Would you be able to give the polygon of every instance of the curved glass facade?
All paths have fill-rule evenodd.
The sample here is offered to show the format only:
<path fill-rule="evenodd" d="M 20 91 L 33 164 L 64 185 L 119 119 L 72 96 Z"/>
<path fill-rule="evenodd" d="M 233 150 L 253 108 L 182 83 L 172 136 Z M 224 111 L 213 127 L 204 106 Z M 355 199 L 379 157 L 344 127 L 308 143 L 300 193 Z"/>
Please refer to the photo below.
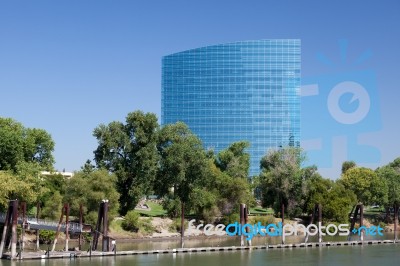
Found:
<path fill-rule="evenodd" d="M 162 125 L 179 121 L 185 122 L 195 134 L 199 136 L 206 148 L 212 148 L 217 152 L 227 147 L 233 142 L 243 140 L 249 141 L 251 145 L 248 151 L 251 156 L 250 176 L 259 174 L 260 159 L 271 148 L 278 148 L 284 146 L 298 146 L 300 142 L 300 85 L 301 49 L 300 40 L 294 39 L 287 40 L 260 40 L 239 42 L 209 46 L 180 52 L 163 57 L 162 62 L 162 76 L 161 121 Z"/>

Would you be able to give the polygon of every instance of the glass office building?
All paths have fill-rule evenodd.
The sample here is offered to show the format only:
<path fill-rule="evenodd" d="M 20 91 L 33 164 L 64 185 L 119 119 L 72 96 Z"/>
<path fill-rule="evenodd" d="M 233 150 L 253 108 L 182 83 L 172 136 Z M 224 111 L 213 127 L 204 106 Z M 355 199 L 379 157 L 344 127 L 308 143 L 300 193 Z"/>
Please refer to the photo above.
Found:
<path fill-rule="evenodd" d="M 162 58 L 162 86 L 161 121 L 162 125 L 179 121 L 185 122 L 194 133 L 199 136 L 206 148 L 212 148 L 217 152 L 228 147 L 233 142 L 243 140 L 249 141 L 251 146 L 248 151 L 251 157 L 250 175 L 257 175 L 260 171 L 260 159 L 266 154 L 269 149 L 287 146 L 298 146 L 300 142 L 300 85 L 301 47 L 300 40 L 293 39 L 283 40 L 264 40 L 246 41 L 208 46 L 175 53 Z"/>

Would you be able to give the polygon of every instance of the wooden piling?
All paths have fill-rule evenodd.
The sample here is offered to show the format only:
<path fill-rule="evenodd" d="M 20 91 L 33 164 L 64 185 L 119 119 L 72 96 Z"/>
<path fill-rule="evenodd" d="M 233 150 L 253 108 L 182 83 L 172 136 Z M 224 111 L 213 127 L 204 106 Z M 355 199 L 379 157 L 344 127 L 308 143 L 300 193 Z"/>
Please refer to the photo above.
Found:
<path fill-rule="evenodd" d="M 283 231 L 284 229 L 283 230 L 284 226 L 284 216 L 285 208 L 284 203 L 281 203 L 281 212 L 282 228 L 282 244 L 285 244 L 285 235 Z"/>
<path fill-rule="evenodd" d="M 83 205 L 81 204 L 80 203 L 79 219 L 79 224 L 80 228 L 83 228 Z M 82 229 L 79 233 L 79 240 L 78 247 L 81 252 L 82 248 Z"/>
<path fill-rule="evenodd" d="M 21 242 L 20 252 L 23 251 L 24 251 L 25 245 L 25 230 L 27 222 L 26 219 L 26 202 L 21 202 L 22 220 L 21 240 L 22 244 Z"/>
<path fill-rule="evenodd" d="M 247 224 L 248 224 L 248 213 L 249 213 L 247 205 L 245 205 L 244 208 L 244 223 Z M 251 239 L 247 241 L 247 245 L 249 246 L 253 245 L 251 243 Z M 250 229 L 251 228 L 246 227 L 246 232 L 249 233 Z"/>
<path fill-rule="evenodd" d="M 70 208 L 68 203 L 66 203 L 65 205 L 64 203 L 64 208 L 66 219 L 65 236 L 66 237 L 65 242 L 65 251 L 68 251 L 69 247 L 69 214 Z"/>
<path fill-rule="evenodd" d="M 244 246 L 244 236 L 241 231 L 245 223 L 245 207 L 246 205 L 242 203 L 241 202 L 239 211 L 240 213 L 240 233 L 239 231 L 240 237 L 240 245 L 243 246 Z"/>
<path fill-rule="evenodd" d="M 185 204 L 182 200 L 181 205 L 181 248 L 184 248 L 184 233 L 185 229 L 184 224 L 185 208 Z"/>
<path fill-rule="evenodd" d="M 363 225 L 363 204 L 360 204 L 360 229 Z M 364 239 L 364 229 L 361 229 L 360 236 L 360 240 L 363 241 Z"/>
<path fill-rule="evenodd" d="M 109 247 L 108 228 L 108 200 L 103 200 L 100 204 L 96 226 L 94 233 L 92 250 L 94 251 L 97 250 L 99 236 L 100 236 L 101 233 L 103 237 L 102 246 L 102 250 L 105 251 L 109 251 Z M 102 232 L 101 230 L 102 224 L 103 225 Z"/>
<path fill-rule="evenodd" d="M 11 256 L 14 258 L 16 256 L 17 252 L 16 253 L 17 239 L 17 234 L 18 216 L 18 200 L 14 200 L 12 203 L 12 210 L 13 208 L 12 215 L 12 227 L 11 246 Z"/>
<path fill-rule="evenodd" d="M 7 211 L 5 220 L 3 230 L 3 232 L 0 245 L 0 258 L 2 257 L 4 248 L 6 244 L 8 234 L 8 230 L 10 226 L 12 215 L 12 201 L 10 201 L 9 204 L 9 206 Z"/>
<path fill-rule="evenodd" d="M 349 214 L 353 217 L 351 217 L 351 222 L 350 231 L 351 233 L 353 229 L 354 229 L 358 214 L 360 206 L 358 203 L 355 208 L 354 213 Z M 348 238 L 348 242 L 350 240 L 351 236 L 351 234 L 349 234 Z"/>
<path fill-rule="evenodd" d="M 394 240 L 397 241 L 398 239 L 397 227 L 398 223 L 398 211 L 399 207 L 397 203 L 395 203 L 394 206 Z"/>
<path fill-rule="evenodd" d="M 60 217 L 56 232 L 55 239 L 54 238 L 53 246 L 51 250 L 53 253 L 55 250 L 55 249 L 58 239 L 61 228 L 62 223 L 64 214 L 65 204 L 62 208 Z"/>
<path fill-rule="evenodd" d="M 108 228 L 108 200 L 106 200 L 103 205 L 103 230 L 102 247 L 102 251 L 104 252 L 108 252 L 109 250 L 110 244 L 109 246 Z M 184 231 L 184 226 L 183 229 Z"/>
<path fill-rule="evenodd" d="M 100 228 L 103 215 L 103 202 L 101 202 L 100 205 L 98 213 L 98 218 L 97 220 L 95 229 L 93 238 L 93 242 L 92 249 L 93 251 L 97 250 L 98 240 L 100 233 Z"/>
<path fill-rule="evenodd" d="M 40 250 L 40 245 L 39 245 L 40 243 L 39 238 L 40 240 L 40 232 L 38 228 L 36 231 L 36 250 Z M 40 208 L 40 204 L 38 201 L 37 205 L 37 209 L 36 216 L 37 223 L 39 223 Z"/>
<path fill-rule="evenodd" d="M 322 223 L 322 205 L 320 204 L 316 205 L 318 206 L 318 225 L 320 226 Z M 318 237 L 319 243 L 322 243 L 322 239 L 321 230 L 318 230 Z"/>

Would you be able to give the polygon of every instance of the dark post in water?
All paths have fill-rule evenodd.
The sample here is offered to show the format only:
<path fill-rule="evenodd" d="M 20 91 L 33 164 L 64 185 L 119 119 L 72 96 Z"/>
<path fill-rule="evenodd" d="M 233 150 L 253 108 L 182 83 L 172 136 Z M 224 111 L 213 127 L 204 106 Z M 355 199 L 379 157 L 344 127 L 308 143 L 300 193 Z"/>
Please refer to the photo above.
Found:
<path fill-rule="evenodd" d="M 36 250 L 39 250 L 40 248 L 39 243 L 40 245 L 39 236 L 39 229 L 37 229 L 36 232 Z M 39 224 L 40 207 L 40 203 L 38 201 L 37 205 L 37 209 L 36 218 L 37 223 Z"/>
<path fill-rule="evenodd" d="M 285 207 L 283 202 L 281 205 L 281 214 L 282 226 L 282 230 L 285 230 L 283 229 L 284 225 L 284 215 Z M 283 231 L 282 233 L 282 244 L 286 243 L 285 242 L 285 235 Z"/>
<path fill-rule="evenodd" d="M 184 222 L 185 210 L 184 212 L 185 207 L 185 203 L 183 201 L 181 204 L 181 248 L 185 247 L 184 246 L 184 232 L 185 228 L 184 226 Z"/>
<path fill-rule="evenodd" d="M 18 208 L 18 200 L 12 200 L 10 201 L 9 202 L 9 206 L 6 215 L 3 230 L 3 232 L 0 245 L 0 258 L 2 257 L 4 248 L 6 244 L 7 239 L 9 238 L 9 234 L 10 226 L 12 227 L 11 230 L 11 256 L 14 257 L 16 256 L 16 250 L 17 234 L 17 230 Z"/>
<path fill-rule="evenodd" d="M 83 206 L 84 205 L 80 204 L 80 212 L 79 221 L 79 225 L 81 229 L 79 233 L 79 239 L 78 246 L 79 250 L 82 250 L 82 236 L 83 220 Z"/>
<path fill-rule="evenodd" d="M 316 205 L 318 206 L 318 217 L 319 227 L 321 223 L 322 225 L 322 205 L 320 204 Z M 323 242 L 322 241 L 322 237 L 321 232 L 322 231 L 318 230 L 318 233 L 319 243 Z"/>
<path fill-rule="evenodd" d="M 67 202 L 65 205 L 64 203 L 64 208 L 66 217 L 66 221 L 65 236 L 66 236 L 65 243 L 65 250 L 68 251 L 69 247 L 69 208 L 70 210 L 69 205 Z"/>
<path fill-rule="evenodd" d="M 245 223 L 245 216 L 244 211 L 245 213 L 245 207 L 246 205 L 242 203 L 240 205 L 240 223 L 241 227 L 239 228 L 243 228 L 243 227 Z M 244 236 L 245 235 L 241 234 L 240 241 L 240 245 L 243 246 L 244 246 Z"/>
<path fill-rule="evenodd" d="M 394 205 L 394 239 L 396 242 L 398 238 L 397 233 L 398 216 L 398 210 L 399 208 L 397 203 L 395 204 Z"/>

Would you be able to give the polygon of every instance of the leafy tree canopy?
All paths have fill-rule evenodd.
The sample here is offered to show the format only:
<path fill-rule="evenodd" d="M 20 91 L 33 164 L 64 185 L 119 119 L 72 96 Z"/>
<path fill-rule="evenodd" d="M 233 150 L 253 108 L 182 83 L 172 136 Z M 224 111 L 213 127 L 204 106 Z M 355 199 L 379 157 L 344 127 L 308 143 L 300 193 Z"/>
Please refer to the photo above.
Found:
<path fill-rule="evenodd" d="M 54 158 L 52 154 L 55 145 L 49 133 L 42 129 L 30 128 L 26 128 L 20 123 L 10 118 L 0 118 L 0 170 L 9 170 L 16 171 L 20 163 L 28 163 L 37 164 L 41 170 L 51 170 L 54 162 Z"/>
<path fill-rule="evenodd" d="M 121 214 L 125 214 L 136 206 L 140 198 L 151 190 L 153 182 L 157 172 L 157 166 L 159 157 L 156 149 L 158 124 L 156 115 L 151 113 L 144 113 L 140 111 L 136 111 L 128 114 L 125 124 L 117 121 L 112 122 L 108 125 L 100 125 L 95 129 L 93 134 L 97 138 L 98 146 L 94 153 L 96 163 L 99 168 L 105 168 L 114 173 L 117 177 L 117 187 L 120 197 Z"/>
<path fill-rule="evenodd" d="M 388 192 L 388 204 L 392 206 L 394 204 L 400 205 L 400 158 L 396 158 L 393 162 L 389 163 L 389 164 L 377 169 L 376 172 L 380 178 L 381 178 L 387 182 Z"/>
<path fill-rule="evenodd" d="M 207 171 L 208 162 L 205 151 L 200 140 L 188 128 L 182 121 L 175 124 L 170 124 L 163 127 L 160 132 L 159 137 L 158 149 L 160 156 L 158 176 L 155 183 L 155 190 L 161 196 L 168 194 L 172 188 L 175 196 L 179 198 L 182 203 L 189 203 L 191 194 L 195 188 L 204 186 L 207 181 L 208 176 Z"/>
<path fill-rule="evenodd" d="M 220 171 L 226 172 L 229 176 L 234 177 L 243 178 L 247 178 L 248 176 L 250 164 L 250 154 L 244 151 L 250 146 L 249 142 L 243 141 L 238 141 L 240 142 L 235 142 L 231 144 L 228 148 L 219 152 L 215 161 L 216 165 L 222 170 Z"/>
<path fill-rule="evenodd" d="M 290 211 L 289 216 L 297 215 L 300 211 L 302 186 L 303 184 L 301 168 L 301 164 L 304 159 L 304 156 L 300 148 L 294 147 L 287 147 L 277 150 L 270 150 L 267 155 L 261 159 L 261 167 L 262 171 L 260 175 L 260 185 L 262 192 L 262 200 L 263 206 L 269 207 L 273 207 L 276 214 L 281 211 L 281 205 L 284 204 L 286 210 Z"/>
<path fill-rule="evenodd" d="M 115 185 L 117 178 L 114 174 L 110 174 L 106 169 L 101 169 L 88 172 L 81 171 L 76 172 L 73 178 L 67 180 L 65 190 L 63 201 L 70 204 L 71 215 L 79 216 L 80 203 L 83 205 L 85 214 L 89 214 L 91 211 L 97 213 L 101 201 L 106 199 L 109 200 L 109 214 L 112 218 L 118 214 L 119 204 L 118 200 L 120 196 L 116 189 Z"/>
<path fill-rule="evenodd" d="M 361 167 L 354 167 L 349 169 L 341 176 L 340 181 L 346 189 L 353 191 L 356 196 L 358 201 L 366 205 L 371 204 L 378 204 L 385 205 L 388 200 L 388 191 L 387 184 L 386 180 L 382 178 L 372 170 L 367 168 Z"/>

